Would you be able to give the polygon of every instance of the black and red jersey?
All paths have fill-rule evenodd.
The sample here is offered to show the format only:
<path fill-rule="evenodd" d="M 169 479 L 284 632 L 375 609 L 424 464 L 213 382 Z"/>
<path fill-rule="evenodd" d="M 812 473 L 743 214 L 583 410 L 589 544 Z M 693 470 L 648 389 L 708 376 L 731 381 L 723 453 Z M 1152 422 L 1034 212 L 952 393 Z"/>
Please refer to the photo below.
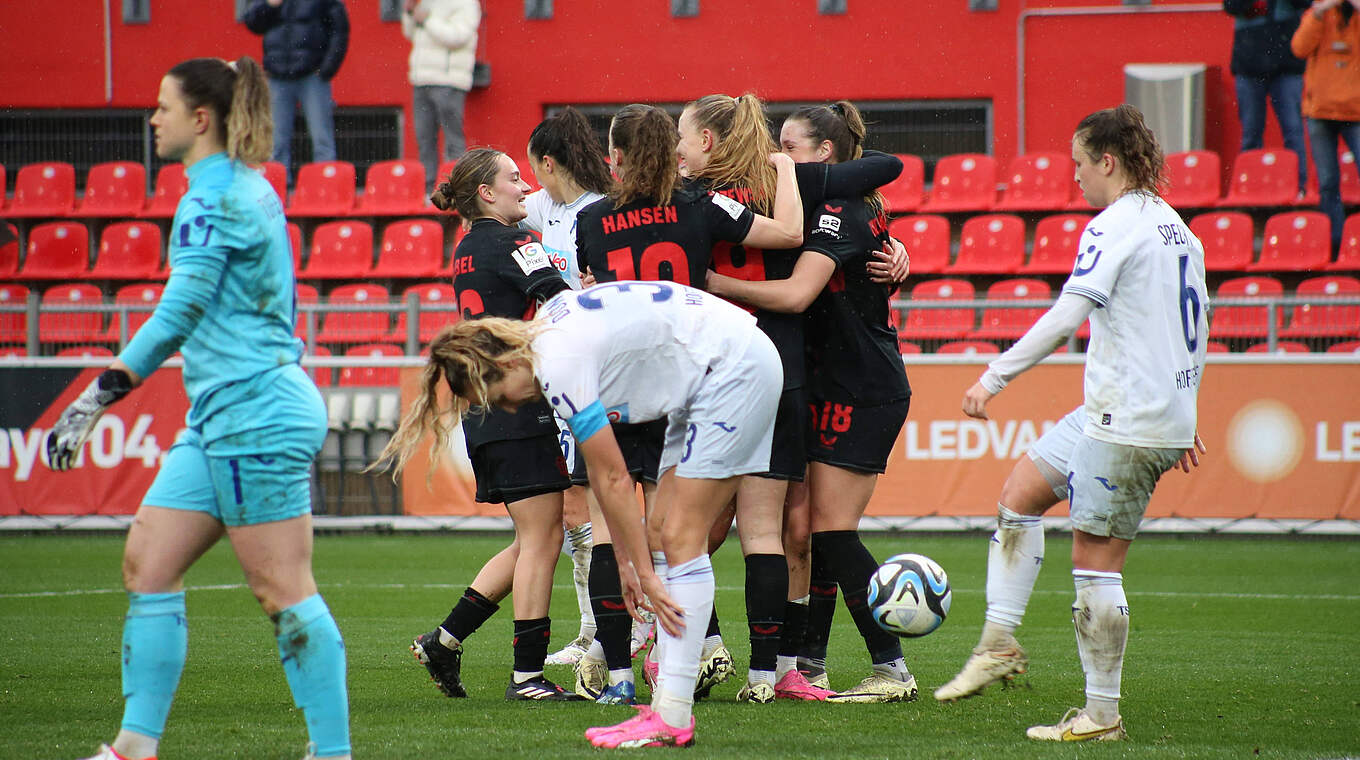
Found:
<path fill-rule="evenodd" d="M 495 220 L 483 218 L 474 221 L 453 254 L 453 282 L 461 318 L 470 319 L 486 316 L 527 319 L 533 316 L 539 303 L 569 288 L 534 233 L 507 226 Z M 463 425 L 469 451 L 489 442 L 558 434 L 558 430 L 550 408 L 544 400 L 523 406 L 515 414 L 494 408 L 485 413 L 475 410 L 464 419 Z"/>
<path fill-rule="evenodd" d="M 910 390 L 888 311 L 892 287 L 870 281 L 865 267 L 874 251 L 883 250 L 887 241 L 886 218 L 859 198 L 824 201 L 808 216 L 803 249 L 829 256 L 837 264 L 834 274 L 807 312 L 806 330 L 810 383 L 815 394 L 825 398 L 842 399 L 860 405 L 878 405 L 909 397 Z"/>
<path fill-rule="evenodd" d="M 637 200 L 617 208 L 609 197 L 593 203 L 578 214 L 577 229 L 578 260 L 583 270 L 588 266 L 599 283 L 621 280 L 666 280 L 703 288 L 715 240 L 737 242 L 745 238 L 754 222 L 754 213 L 740 202 L 710 191 L 700 183 L 685 181 L 672 195 L 671 204 L 660 206 L 649 200 Z"/>
<path fill-rule="evenodd" d="M 805 163 L 795 165 L 795 175 L 806 221 L 829 193 L 837 196 L 862 196 L 895 179 L 903 168 L 899 158 L 870 150 L 860 159 L 839 164 Z M 802 249 L 767 250 L 720 241 L 713 247 L 711 267 L 717 273 L 748 281 L 770 281 L 790 278 Z M 776 347 L 784 365 L 784 390 L 802 387 L 806 381 L 803 325 L 804 315 L 753 309 L 759 325 Z M 755 203 L 751 190 L 744 187 L 718 188 L 718 192 L 750 206 Z"/>

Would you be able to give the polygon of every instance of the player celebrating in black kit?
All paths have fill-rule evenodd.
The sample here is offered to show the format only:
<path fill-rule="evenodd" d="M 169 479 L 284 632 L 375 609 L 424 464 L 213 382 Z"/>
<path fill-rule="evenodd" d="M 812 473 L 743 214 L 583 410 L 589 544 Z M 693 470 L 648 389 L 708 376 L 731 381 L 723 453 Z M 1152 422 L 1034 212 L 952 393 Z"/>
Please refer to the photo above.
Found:
<path fill-rule="evenodd" d="M 765 158 L 775 163 L 777 179 L 774 191 L 774 218 L 755 214 L 743 204 L 678 177 L 676 124 L 663 110 L 635 103 L 620 110 L 611 123 L 609 138 L 611 162 L 620 181 L 611 196 L 588 207 L 578 215 L 577 245 L 583 271 L 588 269 L 597 281 L 632 280 L 668 280 L 686 284 L 703 285 L 715 241 L 723 240 L 760 247 L 786 248 L 798 245 L 802 238 L 802 216 L 791 159 L 776 153 Z M 664 473 L 658 495 L 646 525 L 658 577 L 666 577 L 667 561 L 659 549 L 667 502 Z M 615 669 L 629 666 L 627 648 L 614 645 L 600 636 L 613 681 Z M 632 447 L 661 449 L 664 441 L 644 435 L 645 440 L 628 442 Z M 611 412 L 611 422 L 627 423 L 626 409 Z M 658 647 L 671 638 L 658 633 Z M 687 621 L 687 625 L 704 626 L 709 621 Z M 597 594 L 592 566 L 592 596 Z M 602 634 L 607 624 L 596 619 Z M 771 529 L 778 535 L 777 517 Z"/>
<path fill-rule="evenodd" d="M 786 499 L 789 483 L 802 483 L 807 465 L 804 331 L 802 314 L 755 309 L 758 324 L 776 346 L 783 362 L 784 386 L 777 415 L 769 471 L 742 479 L 733 509 L 716 523 L 710 540 L 710 552 L 724 541 L 735 517 L 746 566 L 746 596 L 751 655 L 747 681 L 737 696 L 740 702 L 769 703 L 777 697 L 821 701 L 835 692 L 809 684 L 795 666 L 807 618 L 809 535 L 806 490 L 797 488 L 798 497 Z M 776 177 L 767 155 L 779 149 L 770 136 L 762 103 L 750 93 L 737 98 L 717 93 L 688 103 L 680 115 L 678 152 L 691 178 L 699 179 L 715 191 L 744 202 L 761 213 L 769 208 Z M 875 153 L 839 164 L 799 163 L 794 168 L 806 220 L 825 197 L 861 196 L 898 177 L 902 161 L 887 154 Z M 780 280 L 790 276 L 801 249 L 768 250 L 720 241 L 713 250 L 712 270 L 744 280 Z M 710 622 L 701 683 L 711 661 L 725 654 L 715 616 Z M 893 275 L 892 256 L 883 252 L 871 268 Z M 755 532 L 753 525 L 777 525 L 782 515 L 784 534 Z"/>
<path fill-rule="evenodd" d="M 812 562 L 838 583 L 873 661 L 874 673 L 851 689 L 826 699 L 835 702 L 885 702 L 915 699 L 917 685 L 905 666 L 898 640 L 873 623 L 866 604 L 866 583 L 878 564 L 859 539 L 856 528 L 907 414 L 911 394 L 889 318 L 890 287 L 871 281 L 864 263 L 889 242 L 882 205 L 877 197 L 825 200 L 808 220 L 805 248 L 788 280 L 752 283 L 716 274 L 709 277 L 709 288 L 715 293 L 767 309 L 793 312 L 808 311 L 807 338 L 812 424 L 809 438 Z M 783 149 L 800 161 L 842 162 L 859 156 L 865 132 L 863 121 L 854 105 L 843 101 L 833 105 L 799 109 L 786 120 L 780 135 Z"/>
<path fill-rule="evenodd" d="M 460 680 L 461 642 L 496 610 L 496 602 L 505 596 L 505 565 L 513 560 L 514 620 L 514 673 L 505 697 L 510 700 L 565 701 L 582 699 L 547 680 L 542 673 L 550 635 L 549 606 L 553 573 L 562 541 L 562 492 L 571 485 L 551 409 L 541 400 L 514 413 L 494 409 L 465 418 L 463 430 L 476 481 L 478 502 L 504 502 L 515 526 L 515 542 L 487 563 L 441 627 L 416 639 L 411 648 L 447 696 L 466 696 Z M 454 286 L 462 319 L 488 316 L 531 318 L 538 304 L 569 288 L 535 236 L 513 226 L 525 216 L 524 199 L 528 191 L 513 160 L 499 151 L 481 148 L 466 152 L 430 199 L 441 210 L 455 209 L 471 226 L 453 254 Z M 419 400 L 406 415 L 412 419 L 436 419 L 439 412 Z M 399 468 L 415 442 L 400 440 L 395 436 L 384 453 L 401 452 Z M 446 443 L 448 431 L 437 426 L 437 447 Z"/>

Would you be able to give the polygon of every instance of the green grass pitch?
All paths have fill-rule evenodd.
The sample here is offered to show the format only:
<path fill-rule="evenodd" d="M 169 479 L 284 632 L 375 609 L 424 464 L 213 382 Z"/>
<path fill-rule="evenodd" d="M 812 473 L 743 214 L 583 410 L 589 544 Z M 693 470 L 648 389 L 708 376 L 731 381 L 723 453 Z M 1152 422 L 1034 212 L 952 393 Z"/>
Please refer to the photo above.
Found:
<path fill-rule="evenodd" d="M 927 637 L 903 642 L 907 660 L 922 689 L 918 702 L 886 705 L 738 704 L 735 700 L 747 653 L 740 553 L 734 538 L 716 557 L 719 617 L 741 673 L 696 706 L 696 744 L 684 757 L 971 758 L 1336 758 L 1360 755 L 1360 541 L 1147 536 L 1136 543 L 1124 576 L 1133 619 L 1122 688 L 1129 743 L 1074 747 L 1034 744 L 1023 737 L 1027 724 L 1056 721 L 1067 707 L 1081 704 L 1083 683 L 1070 624 L 1070 540 L 1050 533 L 1046 564 L 1019 636 L 1031 655 L 1031 670 L 1013 689 L 990 688 L 979 698 L 942 706 L 929 695 L 961 667 L 980 630 L 984 602 L 985 536 L 873 536 L 867 544 L 880 559 L 903 550 L 928 554 L 947 568 L 954 588 L 953 610 L 944 627 Z M 506 543 L 505 535 L 321 535 L 316 542 L 316 577 L 346 639 L 355 758 L 545 758 L 602 757 L 581 736 L 586 727 L 624 720 L 632 711 L 586 703 L 546 704 L 506 703 L 502 695 L 510 674 L 510 603 L 468 641 L 463 673 L 471 698 L 459 700 L 441 697 L 406 649 L 412 637 L 437 625 L 483 561 Z M 115 734 L 121 713 L 119 653 L 125 598 L 119 587 L 120 536 L 0 536 L 0 759 L 61 760 L 87 756 Z M 258 609 L 226 544 L 207 554 L 189 574 L 190 656 L 159 755 L 163 760 L 237 758 L 296 760 L 304 754 L 305 730 L 278 665 L 271 626 Z M 868 673 L 868 657 L 844 607 L 839 608 L 829 656 L 833 687 L 847 688 Z M 559 563 L 554 602 L 554 649 L 575 635 L 577 620 L 568 562 Z M 570 685 L 569 668 L 549 667 L 548 677 Z"/>

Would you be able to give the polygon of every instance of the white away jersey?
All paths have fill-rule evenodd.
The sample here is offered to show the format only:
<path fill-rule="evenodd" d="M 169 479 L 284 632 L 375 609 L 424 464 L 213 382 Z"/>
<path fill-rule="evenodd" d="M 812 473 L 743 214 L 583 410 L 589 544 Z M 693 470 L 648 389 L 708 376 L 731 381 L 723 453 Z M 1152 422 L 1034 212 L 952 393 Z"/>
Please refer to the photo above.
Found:
<path fill-rule="evenodd" d="M 568 205 L 553 200 L 546 190 L 541 189 L 528 195 L 525 201 L 527 215 L 522 225 L 540 234 L 543 246 L 554 265 L 573 289 L 580 289 L 581 283 L 576 254 L 576 232 L 577 212 L 605 196 L 588 190 Z"/>
<path fill-rule="evenodd" d="M 579 291 L 560 293 L 541 306 L 536 319 L 547 326 L 533 342 L 537 379 L 553 409 L 568 422 L 579 444 L 610 422 L 635 423 L 656 420 L 687 407 L 706 373 L 729 357 L 739 357 L 758 329 L 753 315 L 703 291 L 668 281 L 615 281 Z"/>
<path fill-rule="evenodd" d="M 1189 448 L 1197 426 L 1196 401 L 1206 353 L 1209 303 L 1205 282 L 1203 245 L 1186 227 L 1177 213 L 1159 198 L 1150 194 L 1129 193 L 1116 200 L 1089 223 L 1081 235 L 1075 267 L 1063 290 L 1094 300 L 1098 307 L 1090 314 L 1091 340 L 1087 352 L 1084 382 L 1087 436 L 1114 443 L 1146 447 Z"/>

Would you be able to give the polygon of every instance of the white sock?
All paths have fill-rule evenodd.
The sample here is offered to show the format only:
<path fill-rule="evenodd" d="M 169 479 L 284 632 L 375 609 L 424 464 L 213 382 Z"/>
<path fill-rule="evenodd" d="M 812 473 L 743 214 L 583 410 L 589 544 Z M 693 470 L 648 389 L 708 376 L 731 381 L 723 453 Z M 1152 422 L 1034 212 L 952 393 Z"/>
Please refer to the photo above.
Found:
<path fill-rule="evenodd" d="M 1111 725 L 1117 720 L 1123 659 L 1129 631 L 1129 610 L 1120 573 L 1073 569 L 1076 594 L 1073 615 L 1078 651 L 1086 677 L 1087 714 L 1100 725 Z"/>
<path fill-rule="evenodd" d="M 904 658 L 897 658 L 889 662 L 883 663 L 877 663 L 873 665 L 873 671 L 878 674 L 900 681 L 904 682 L 911 678 L 911 675 L 905 664 Z"/>
<path fill-rule="evenodd" d="M 140 760 L 153 757 L 157 754 L 159 740 L 142 734 L 123 729 L 120 730 L 111 746 L 120 755 L 131 760 Z"/>
<path fill-rule="evenodd" d="M 451 650 L 460 646 L 461 642 L 441 626 L 438 630 L 439 638 L 441 644 Z"/>
<path fill-rule="evenodd" d="M 669 571 L 669 566 L 663 551 L 651 551 L 654 572 L 663 583 L 667 583 Z M 654 662 L 661 663 L 664 652 L 664 642 L 661 634 L 662 628 L 658 627 L 654 644 L 647 656 Z M 652 692 L 657 695 L 661 690 L 660 684 L 662 675 L 658 668 L 657 677 L 657 682 Z"/>
<path fill-rule="evenodd" d="M 775 671 L 748 669 L 747 683 L 753 685 L 759 683 L 765 683 L 771 686 L 775 686 Z"/>
<path fill-rule="evenodd" d="M 531 679 L 543 676 L 543 671 L 541 670 L 533 672 L 524 672 L 515 670 L 517 671 L 512 671 L 512 679 L 514 684 L 520 684 Z"/>
<path fill-rule="evenodd" d="M 590 594 L 588 586 L 589 569 L 591 560 L 592 534 L 591 523 L 587 522 L 576 528 L 566 532 L 566 539 L 570 549 L 569 553 L 573 564 L 573 579 L 581 622 L 578 638 L 585 640 L 593 638 L 596 628 L 590 601 Z"/>
<path fill-rule="evenodd" d="M 708 554 L 702 554 L 698 557 L 669 569 L 666 591 L 684 612 L 685 626 L 680 637 L 672 636 L 661 627 L 659 640 L 664 642 L 660 669 L 663 686 L 652 703 L 664 722 L 673 727 L 685 727 L 690 724 L 693 702 L 693 693 L 698 675 L 705 631 L 712 610 L 715 584 L 711 563 Z"/>
<path fill-rule="evenodd" d="M 986 587 L 987 604 L 983 639 L 978 646 L 985 649 L 1008 648 L 1006 636 L 1013 633 L 1020 625 L 1040 570 L 1044 555 L 1044 534 L 1040 516 L 1021 515 L 998 503 L 998 529 L 990 540 Z"/>
<path fill-rule="evenodd" d="M 776 674 L 776 681 L 780 680 L 791 671 L 796 669 L 797 665 L 797 656 L 778 655 L 777 659 Z"/>
<path fill-rule="evenodd" d="M 721 635 L 706 636 L 703 640 L 701 655 L 701 659 L 709 656 L 718 648 L 725 645 Z M 704 621 L 704 627 L 707 628 L 707 621 Z"/>
<path fill-rule="evenodd" d="M 623 682 L 634 683 L 634 675 L 632 667 L 609 671 L 609 681 L 611 685 L 616 685 Z"/>

